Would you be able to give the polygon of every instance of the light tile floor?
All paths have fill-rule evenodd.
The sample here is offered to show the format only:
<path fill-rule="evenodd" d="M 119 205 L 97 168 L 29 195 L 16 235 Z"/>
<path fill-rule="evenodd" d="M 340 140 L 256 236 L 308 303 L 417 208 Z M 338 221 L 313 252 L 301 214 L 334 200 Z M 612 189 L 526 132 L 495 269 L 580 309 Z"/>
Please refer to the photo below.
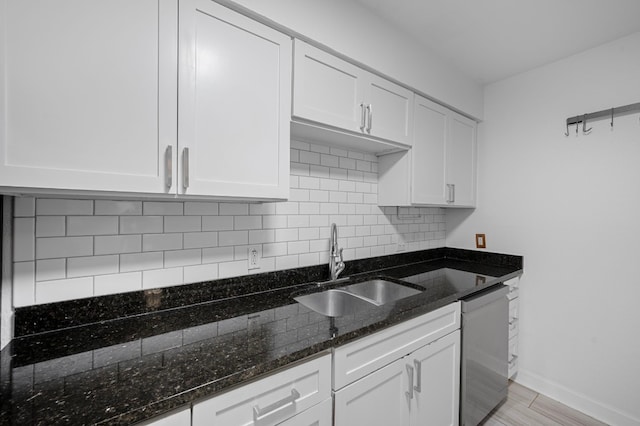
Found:
<path fill-rule="evenodd" d="M 508 397 L 506 401 L 489 415 L 481 425 L 485 426 L 570 426 L 607 426 L 606 424 L 598 421 L 584 414 L 512 381 L 509 386 Z"/>

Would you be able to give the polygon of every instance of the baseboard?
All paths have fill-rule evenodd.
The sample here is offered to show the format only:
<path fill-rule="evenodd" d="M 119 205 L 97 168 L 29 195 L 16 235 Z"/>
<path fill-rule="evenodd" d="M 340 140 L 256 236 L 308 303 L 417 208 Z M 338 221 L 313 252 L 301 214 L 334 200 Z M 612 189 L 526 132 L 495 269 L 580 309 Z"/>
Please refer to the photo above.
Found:
<path fill-rule="evenodd" d="M 618 409 L 594 400 L 588 397 L 538 375 L 527 371 L 520 368 L 514 381 L 537 392 L 556 400 L 568 406 L 607 424 L 619 426 L 636 426 L 640 425 L 640 419 L 628 413 L 623 412 Z"/>

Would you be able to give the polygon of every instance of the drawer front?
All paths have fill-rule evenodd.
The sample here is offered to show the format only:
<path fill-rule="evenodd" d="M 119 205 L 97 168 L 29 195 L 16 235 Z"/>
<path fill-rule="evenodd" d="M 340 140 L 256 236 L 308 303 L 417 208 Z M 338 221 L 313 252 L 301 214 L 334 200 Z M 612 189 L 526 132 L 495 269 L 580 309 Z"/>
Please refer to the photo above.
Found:
<path fill-rule="evenodd" d="M 510 338 L 509 342 L 508 375 L 510 379 L 515 375 L 517 371 L 518 361 L 518 340 L 517 336 L 512 337 L 514 338 Z"/>
<path fill-rule="evenodd" d="M 278 424 L 278 426 L 332 426 L 333 412 L 333 408 L 332 399 L 329 398 L 318 404 L 283 422 Z"/>
<path fill-rule="evenodd" d="M 444 336 L 455 330 L 460 328 L 460 302 L 456 302 L 419 317 L 376 333 L 335 349 L 334 354 L 334 379 L 333 386 L 335 390 L 339 389 L 371 373 L 411 352 Z"/>
<path fill-rule="evenodd" d="M 509 292 L 507 296 L 507 297 L 511 300 L 518 297 L 519 291 L 519 277 L 518 277 L 510 279 L 504 282 L 504 285 L 507 285 L 509 288 Z"/>
<path fill-rule="evenodd" d="M 279 424 L 301 412 L 331 397 L 331 354 L 320 357 L 277 373 L 210 399 L 194 404 L 193 409 L 193 426 L 217 424 L 228 426 L 258 425 L 262 426 Z"/>

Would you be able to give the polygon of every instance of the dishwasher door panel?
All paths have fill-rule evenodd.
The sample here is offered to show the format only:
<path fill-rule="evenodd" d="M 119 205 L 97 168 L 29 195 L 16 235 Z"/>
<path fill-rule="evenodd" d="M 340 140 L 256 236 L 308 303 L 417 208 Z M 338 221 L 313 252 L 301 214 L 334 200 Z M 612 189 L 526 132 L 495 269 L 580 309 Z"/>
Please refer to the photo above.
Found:
<path fill-rule="evenodd" d="M 475 426 L 506 398 L 508 385 L 508 300 L 506 296 L 508 287 L 499 287 L 496 291 L 489 292 L 462 303 L 463 316 L 462 325 L 461 390 L 461 412 L 460 425 L 465 426 Z"/>

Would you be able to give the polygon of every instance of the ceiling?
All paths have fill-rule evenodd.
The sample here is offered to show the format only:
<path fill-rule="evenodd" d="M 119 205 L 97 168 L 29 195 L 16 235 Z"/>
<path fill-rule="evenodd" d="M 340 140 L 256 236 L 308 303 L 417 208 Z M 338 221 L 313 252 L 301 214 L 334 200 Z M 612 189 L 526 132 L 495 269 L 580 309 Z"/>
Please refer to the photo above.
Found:
<path fill-rule="evenodd" d="M 423 44 L 475 80 L 484 84 L 494 82 L 580 52 L 630 34 L 640 31 L 640 0 L 354 0 L 419 40 Z"/>

